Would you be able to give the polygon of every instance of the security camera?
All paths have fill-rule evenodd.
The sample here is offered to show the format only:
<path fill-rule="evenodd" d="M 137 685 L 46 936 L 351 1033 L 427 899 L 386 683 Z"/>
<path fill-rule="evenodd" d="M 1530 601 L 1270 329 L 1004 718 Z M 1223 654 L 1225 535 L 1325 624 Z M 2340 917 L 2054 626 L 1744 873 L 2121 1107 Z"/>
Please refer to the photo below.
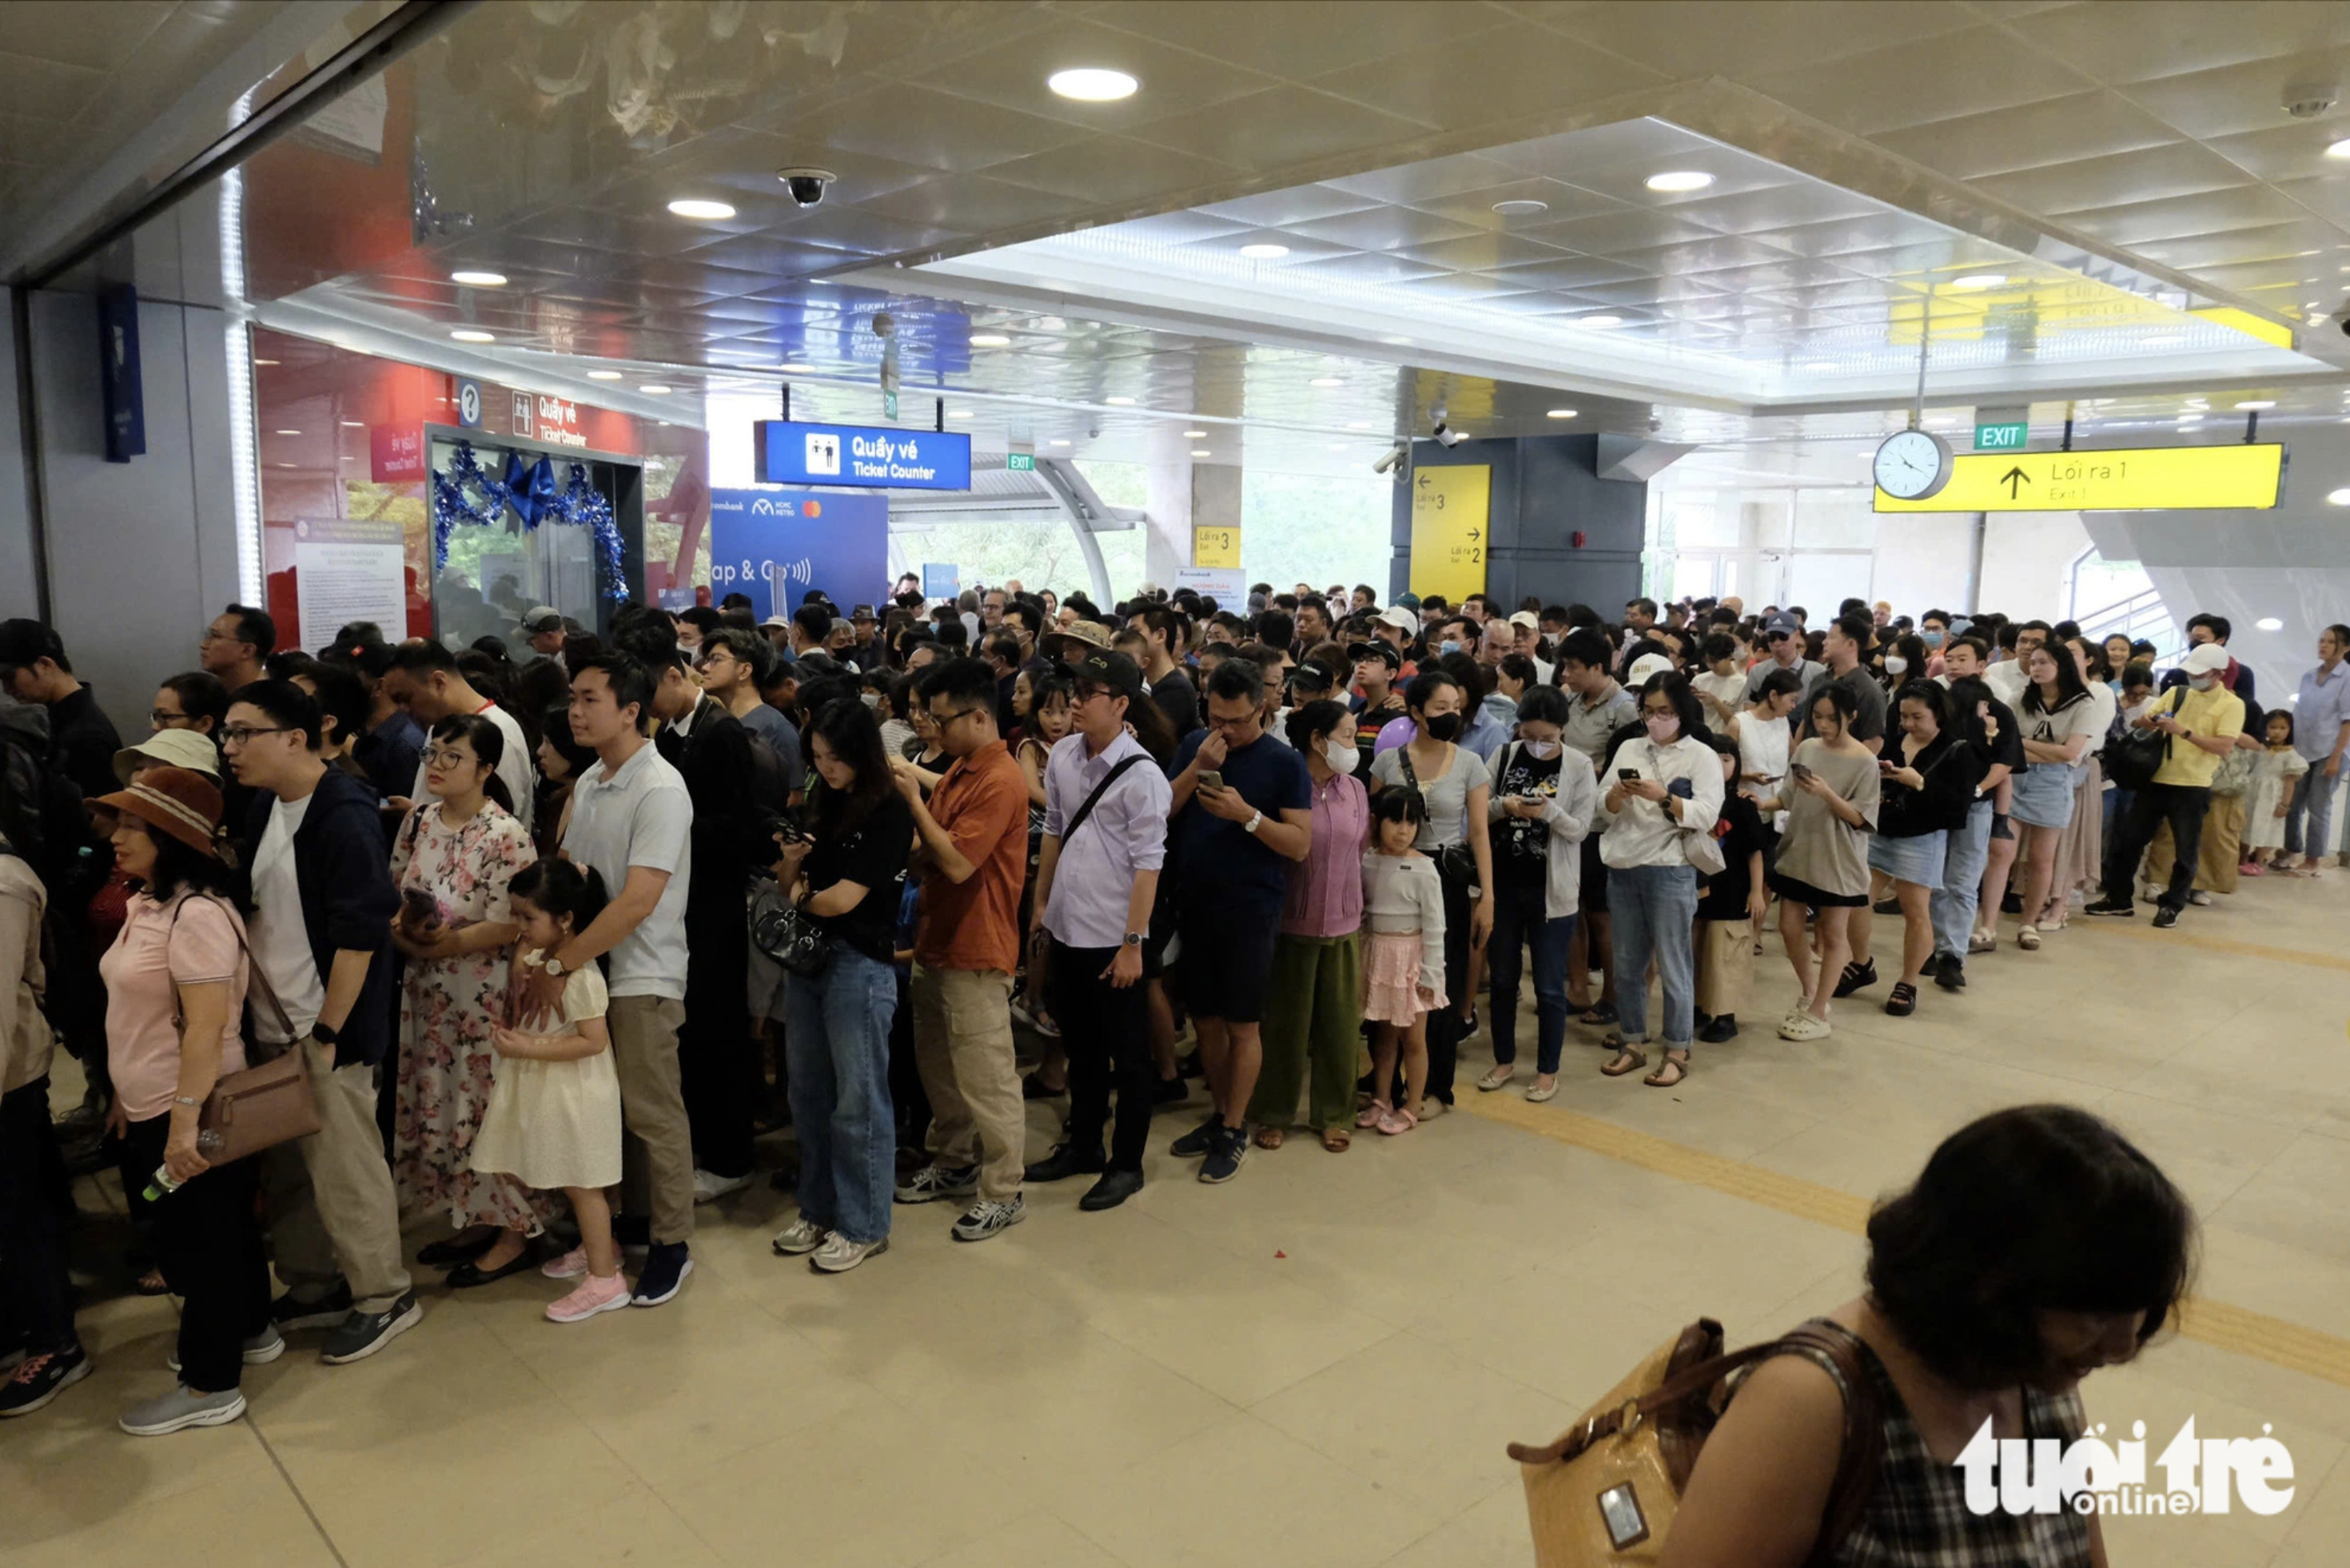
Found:
<path fill-rule="evenodd" d="M 1468 438 L 1466 433 L 1450 428 L 1447 424 L 1440 422 L 1434 427 L 1433 437 L 1438 442 L 1448 449 L 1456 446 Z"/>
<path fill-rule="evenodd" d="M 2339 84 L 2330 78 L 2314 78 L 2294 81 L 2286 87 L 2282 94 L 2281 107 L 2291 117 L 2297 119 L 2309 119 L 2322 117 L 2334 107 L 2339 96 Z"/>
<path fill-rule="evenodd" d="M 2350 310 L 2345 310 L 2342 317 L 2337 320 L 2337 327 L 2346 336 L 2350 336 Z"/>
<path fill-rule="evenodd" d="M 1407 449 L 1399 442 L 1374 462 L 1374 473 L 1386 474 L 1397 469 L 1407 455 Z"/>
<path fill-rule="evenodd" d="M 814 208 L 822 202 L 828 188 L 838 177 L 831 171 L 815 168 L 785 168 L 777 171 L 777 177 L 785 184 L 788 193 L 797 207 Z"/>

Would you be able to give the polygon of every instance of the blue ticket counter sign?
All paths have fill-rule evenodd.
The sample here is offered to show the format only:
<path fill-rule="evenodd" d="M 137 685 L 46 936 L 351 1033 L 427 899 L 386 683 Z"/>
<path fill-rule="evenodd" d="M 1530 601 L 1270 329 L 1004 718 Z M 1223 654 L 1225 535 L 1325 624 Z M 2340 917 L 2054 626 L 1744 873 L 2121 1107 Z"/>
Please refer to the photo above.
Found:
<path fill-rule="evenodd" d="M 755 477 L 762 483 L 956 491 L 971 488 L 971 437 L 959 433 L 765 421 L 755 423 Z"/>

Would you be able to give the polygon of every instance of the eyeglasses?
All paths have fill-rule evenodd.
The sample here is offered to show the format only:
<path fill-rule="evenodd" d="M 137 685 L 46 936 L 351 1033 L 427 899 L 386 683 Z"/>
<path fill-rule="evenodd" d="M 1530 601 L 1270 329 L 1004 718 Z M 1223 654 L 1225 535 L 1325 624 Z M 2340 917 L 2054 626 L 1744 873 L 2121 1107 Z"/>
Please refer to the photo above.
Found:
<path fill-rule="evenodd" d="M 222 632 L 208 626 L 200 635 L 200 645 L 217 640 L 228 639 L 231 634 Z"/>
<path fill-rule="evenodd" d="M 421 757 L 432 767 L 454 768 L 476 762 L 476 758 L 470 753 L 449 747 L 433 747 L 424 751 Z"/>
<path fill-rule="evenodd" d="M 149 715 L 152 726 L 157 729 L 176 728 L 191 726 L 196 722 L 193 717 L 183 712 L 156 709 L 151 709 Z"/>
<path fill-rule="evenodd" d="M 975 706 L 960 710 L 949 715 L 932 715 L 934 723 L 942 731 L 950 727 L 955 722 L 962 719 L 987 711 L 980 707 Z"/>
<path fill-rule="evenodd" d="M 242 747 L 259 735 L 293 732 L 295 727 L 287 726 L 258 727 L 233 726 L 223 731 L 221 738 L 224 747 Z"/>

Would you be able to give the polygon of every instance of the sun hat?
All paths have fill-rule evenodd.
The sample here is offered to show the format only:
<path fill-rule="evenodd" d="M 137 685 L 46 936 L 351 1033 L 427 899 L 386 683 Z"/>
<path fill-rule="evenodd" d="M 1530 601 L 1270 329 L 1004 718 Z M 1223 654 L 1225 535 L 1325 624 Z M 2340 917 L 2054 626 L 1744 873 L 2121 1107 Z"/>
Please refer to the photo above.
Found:
<path fill-rule="evenodd" d="M 153 770 L 144 779 L 125 790 L 95 798 L 88 805 L 135 818 L 213 858 L 220 857 L 215 840 L 224 805 L 219 789 L 201 774 L 183 768 L 165 767 Z"/>
<path fill-rule="evenodd" d="M 1090 649 L 1109 649 L 1112 646 L 1112 634 L 1097 621 L 1080 618 L 1069 627 L 1047 634 L 1039 639 L 1042 647 L 1048 655 L 1058 658 L 1073 642 Z"/>
<path fill-rule="evenodd" d="M 117 751 L 113 759 L 113 769 L 120 784 L 130 784 L 135 773 L 143 768 L 168 767 L 192 771 L 217 784 L 222 767 L 218 750 L 208 735 L 191 730 L 175 728 L 157 732 L 136 745 Z"/>

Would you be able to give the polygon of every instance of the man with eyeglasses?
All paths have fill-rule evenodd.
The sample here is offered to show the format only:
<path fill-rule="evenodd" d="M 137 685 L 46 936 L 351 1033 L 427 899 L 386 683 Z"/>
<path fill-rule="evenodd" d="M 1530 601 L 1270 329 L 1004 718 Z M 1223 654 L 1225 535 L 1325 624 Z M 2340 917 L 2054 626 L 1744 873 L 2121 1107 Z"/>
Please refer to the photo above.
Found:
<path fill-rule="evenodd" d="M 1143 698 L 1140 670 L 1122 653 L 1095 649 L 1075 665 L 1074 734 L 1053 748 L 1045 768 L 1046 817 L 1040 847 L 1031 938 L 1048 937 L 1053 1010 L 1069 1056 L 1071 1114 L 1065 1141 L 1024 1173 L 1028 1181 L 1053 1181 L 1085 1173 L 1101 1177 L 1078 1202 L 1088 1212 L 1116 1207 L 1140 1189 L 1149 1122 L 1160 1086 L 1149 1040 L 1144 955 L 1164 852 L 1170 786 L 1148 753 L 1127 729 L 1126 713 Z M 1118 1084 L 1118 1116 L 1109 1158 L 1101 1151 L 1113 1075 Z"/>
<path fill-rule="evenodd" d="M 276 648 L 274 618 L 259 608 L 233 603 L 211 622 L 198 644 L 200 665 L 231 692 L 265 677 L 264 659 Z"/>
<path fill-rule="evenodd" d="M 921 877 L 920 917 L 915 938 L 911 988 L 917 1068 L 934 1115 L 927 1140 L 931 1160 L 900 1182 L 894 1196 L 905 1204 L 972 1196 L 976 1199 L 951 1229 L 956 1241 L 983 1241 L 1024 1219 L 1025 1116 L 1008 1005 L 1021 940 L 1018 909 L 1025 877 L 1028 795 L 1024 775 L 998 733 L 995 677 L 982 659 L 950 659 L 923 678 L 920 689 L 951 764 L 925 798 L 917 769 L 902 758 L 889 759 L 899 788 L 911 807 L 920 841 L 915 866 Z"/>
<path fill-rule="evenodd" d="M 421 1311 L 403 1262 L 396 1197 L 376 1119 L 377 1072 L 390 1045 L 393 1010 L 390 922 L 400 907 L 373 787 L 321 758 L 322 720 L 317 701 L 290 681 L 263 680 L 234 692 L 223 738 L 224 753 L 237 779 L 258 793 L 245 828 L 255 912 L 248 924 L 252 961 L 268 993 L 252 1011 L 259 1039 L 301 1051 L 320 1123 L 319 1132 L 265 1152 L 264 1178 L 276 1272 L 288 1289 L 271 1309 L 278 1329 L 329 1328 L 322 1360 L 337 1365 L 366 1358 L 421 1320 Z"/>

